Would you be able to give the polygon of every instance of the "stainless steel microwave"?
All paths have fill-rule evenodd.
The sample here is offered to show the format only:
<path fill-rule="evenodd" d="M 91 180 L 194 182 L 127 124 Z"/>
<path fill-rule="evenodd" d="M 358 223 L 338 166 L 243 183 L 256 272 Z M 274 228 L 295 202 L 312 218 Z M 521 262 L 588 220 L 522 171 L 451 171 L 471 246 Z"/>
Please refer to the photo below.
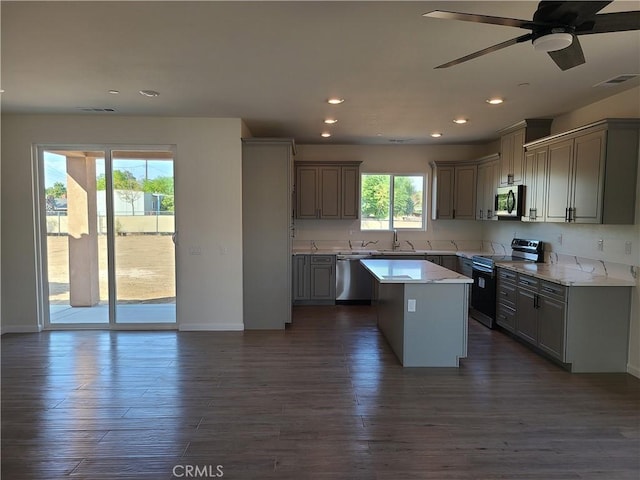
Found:
<path fill-rule="evenodd" d="M 514 186 L 502 187 L 498 187 L 495 202 L 495 212 L 499 220 L 500 219 L 508 219 L 519 220 L 523 213 L 525 190 L 525 186 L 521 185 L 512 185 Z"/>

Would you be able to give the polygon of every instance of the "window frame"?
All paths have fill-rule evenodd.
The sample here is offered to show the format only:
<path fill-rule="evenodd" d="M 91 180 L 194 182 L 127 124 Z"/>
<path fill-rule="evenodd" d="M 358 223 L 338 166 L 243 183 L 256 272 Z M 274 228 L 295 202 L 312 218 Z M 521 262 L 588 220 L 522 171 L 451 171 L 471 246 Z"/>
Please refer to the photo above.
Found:
<path fill-rule="evenodd" d="M 427 230 L 426 204 L 427 198 L 427 174 L 423 172 L 419 173 L 383 172 L 360 172 L 360 200 L 359 211 L 360 223 L 359 227 L 361 232 L 391 232 L 395 230 L 408 232 L 412 231 L 417 232 Z M 422 213 L 421 217 L 422 221 L 421 227 L 417 228 L 397 227 L 393 225 L 394 220 L 393 216 L 395 189 L 395 177 L 422 177 Z M 389 176 L 389 197 L 390 201 L 389 206 L 389 211 L 388 228 L 384 229 L 363 229 L 363 222 L 365 219 L 362 209 L 362 200 L 363 176 L 373 176 L 375 175 Z"/>

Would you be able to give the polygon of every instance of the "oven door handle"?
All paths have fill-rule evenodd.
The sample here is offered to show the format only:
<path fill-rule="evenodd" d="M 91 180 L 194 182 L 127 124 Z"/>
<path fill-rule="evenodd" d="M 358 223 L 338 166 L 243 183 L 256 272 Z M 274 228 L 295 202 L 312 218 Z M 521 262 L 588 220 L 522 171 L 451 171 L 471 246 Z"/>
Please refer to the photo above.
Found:
<path fill-rule="evenodd" d="M 474 271 L 490 274 L 492 277 L 494 273 L 493 268 L 480 265 L 476 264 L 473 264 L 472 269 Z"/>

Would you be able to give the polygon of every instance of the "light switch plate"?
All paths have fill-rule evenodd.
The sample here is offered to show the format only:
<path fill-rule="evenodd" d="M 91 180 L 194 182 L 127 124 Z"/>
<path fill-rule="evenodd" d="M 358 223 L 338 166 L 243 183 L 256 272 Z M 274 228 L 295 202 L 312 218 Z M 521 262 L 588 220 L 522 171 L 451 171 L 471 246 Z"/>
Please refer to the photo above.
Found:
<path fill-rule="evenodd" d="M 408 299 L 408 304 L 407 309 L 408 307 L 408 312 L 415 312 L 416 310 L 416 300 L 414 299 Z"/>

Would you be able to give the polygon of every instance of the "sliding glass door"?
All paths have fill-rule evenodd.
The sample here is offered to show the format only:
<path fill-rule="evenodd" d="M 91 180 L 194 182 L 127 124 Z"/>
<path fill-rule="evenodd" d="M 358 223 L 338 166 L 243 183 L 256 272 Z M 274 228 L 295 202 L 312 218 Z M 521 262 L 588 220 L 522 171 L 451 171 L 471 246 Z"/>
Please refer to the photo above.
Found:
<path fill-rule="evenodd" d="M 41 214 L 42 248 L 45 307 L 45 326 L 53 328 L 127 327 L 170 328 L 175 325 L 175 252 L 173 237 L 175 231 L 173 153 L 172 149 L 115 149 L 39 148 L 39 202 Z"/>

